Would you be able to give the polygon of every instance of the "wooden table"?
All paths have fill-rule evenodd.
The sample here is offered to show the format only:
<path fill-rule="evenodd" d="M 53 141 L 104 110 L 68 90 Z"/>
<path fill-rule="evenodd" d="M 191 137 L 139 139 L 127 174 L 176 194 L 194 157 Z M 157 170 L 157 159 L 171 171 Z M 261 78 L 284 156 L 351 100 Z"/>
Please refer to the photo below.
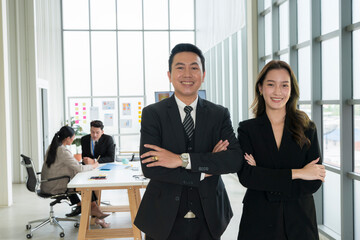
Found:
<path fill-rule="evenodd" d="M 108 171 L 102 171 L 98 169 L 106 164 L 102 164 L 99 168 L 92 171 L 82 172 L 78 173 L 68 184 L 68 188 L 75 188 L 76 190 L 81 192 L 81 207 L 82 205 L 78 239 L 92 239 L 115 238 L 126 238 L 133 237 L 137 240 L 141 240 L 141 231 L 133 224 L 141 199 L 140 192 L 140 188 L 145 188 L 148 183 L 148 180 L 134 176 L 142 175 L 140 162 L 131 162 L 127 165 L 123 165 L 122 163 L 110 163 L 112 164 L 116 164 L 115 167 Z M 116 229 L 112 228 L 96 229 L 89 229 L 91 208 L 91 199 L 92 191 L 111 190 L 114 189 L 127 189 L 129 202 L 129 206 L 113 206 L 101 207 L 102 210 L 114 212 L 130 211 L 132 224 L 132 228 L 122 228 Z M 106 176 L 106 179 L 96 180 L 90 178 L 103 175 Z"/>

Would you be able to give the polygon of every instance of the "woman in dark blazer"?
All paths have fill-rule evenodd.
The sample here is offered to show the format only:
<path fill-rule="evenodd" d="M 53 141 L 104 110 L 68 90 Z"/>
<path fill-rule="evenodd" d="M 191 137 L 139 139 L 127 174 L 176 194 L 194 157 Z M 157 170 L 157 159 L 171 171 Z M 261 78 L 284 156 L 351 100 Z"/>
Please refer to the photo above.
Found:
<path fill-rule="evenodd" d="M 308 240 L 319 239 L 316 218 L 315 207 L 312 194 L 318 190 L 324 180 L 325 174 L 325 169 L 321 162 L 319 145 L 315 123 L 311 122 L 305 113 L 297 109 L 297 103 L 299 96 L 299 88 L 293 72 L 288 64 L 282 61 L 273 60 L 264 67 L 258 77 L 255 89 L 255 99 L 252 107 L 256 118 L 240 122 L 238 130 L 238 137 L 246 160 L 242 169 L 238 174 L 241 184 L 248 188 L 243 201 L 243 210 L 238 238 L 242 240 L 296 240 Z"/>

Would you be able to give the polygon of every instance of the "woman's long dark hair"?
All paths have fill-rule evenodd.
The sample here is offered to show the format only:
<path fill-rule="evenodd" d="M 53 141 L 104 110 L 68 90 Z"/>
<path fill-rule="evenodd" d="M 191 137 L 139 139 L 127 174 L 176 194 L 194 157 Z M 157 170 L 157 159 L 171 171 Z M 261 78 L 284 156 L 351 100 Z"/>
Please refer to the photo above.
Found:
<path fill-rule="evenodd" d="M 63 126 L 54 136 L 51 143 L 46 160 L 46 163 L 49 168 L 54 162 L 55 162 L 57 150 L 58 147 L 61 146 L 63 140 L 67 138 L 67 137 L 71 137 L 74 136 L 75 132 L 74 129 L 68 126 Z"/>
<path fill-rule="evenodd" d="M 310 145 L 310 141 L 305 135 L 305 130 L 312 126 L 311 122 L 307 114 L 297 108 L 297 104 L 299 97 L 299 87 L 294 73 L 291 68 L 286 62 L 278 60 L 273 60 L 266 64 L 259 74 L 257 80 L 255 87 L 255 98 L 253 103 L 251 107 L 256 117 L 262 115 L 265 111 L 265 101 L 263 97 L 260 93 L 259 87 L 263 85 L 263 82 L 268 72 L 275 69 L 276 70 L 282 69 L 286 70 L 289 74 L 291 83 L 291 90 L 290 97 L 286 105 L 286 114 L 289 120 L 290 120 L 289 129 L 293 135 L 294 139 L 301 148 L 305 145 L 308 146 Z"/>

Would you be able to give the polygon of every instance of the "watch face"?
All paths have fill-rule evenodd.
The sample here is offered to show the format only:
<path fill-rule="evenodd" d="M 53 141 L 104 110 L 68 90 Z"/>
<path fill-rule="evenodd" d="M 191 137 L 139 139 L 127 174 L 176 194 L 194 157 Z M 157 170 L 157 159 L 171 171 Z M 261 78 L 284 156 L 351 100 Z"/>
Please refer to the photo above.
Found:
<path fill-rule="evenodd" d="M 180 155 L 182 156 L 181 157 L 183 161 L 188 161 L 188 157 L 189 159 L 188 154 L 184 153 Z"/>
<path fill-rule="evenodd" d="M 189 162 L 189 155 L 186 153 L 184 153 L 180 155 L 180 157 L 182 161 L 182 167 L 185 168 L 186 168 Z"/>

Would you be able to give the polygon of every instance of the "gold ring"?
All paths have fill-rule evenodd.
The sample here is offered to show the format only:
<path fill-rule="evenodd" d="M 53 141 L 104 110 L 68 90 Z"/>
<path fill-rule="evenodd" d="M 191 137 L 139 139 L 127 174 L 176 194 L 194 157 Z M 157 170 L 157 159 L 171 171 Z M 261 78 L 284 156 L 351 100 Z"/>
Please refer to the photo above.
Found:
<path fill-rule="evenodd" d="M 153 156 L 153 160 L 156 161 L 158 161 L 159 160 L 157 156 Z"/>

